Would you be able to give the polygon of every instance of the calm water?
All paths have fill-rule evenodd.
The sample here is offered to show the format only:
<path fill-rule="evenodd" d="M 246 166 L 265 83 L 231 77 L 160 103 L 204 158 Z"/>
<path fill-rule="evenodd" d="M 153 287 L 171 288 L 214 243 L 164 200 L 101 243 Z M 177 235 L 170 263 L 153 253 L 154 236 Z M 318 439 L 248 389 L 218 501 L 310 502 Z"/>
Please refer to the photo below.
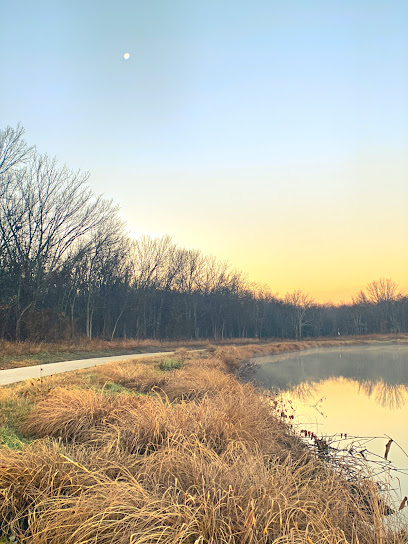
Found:
<path fill-rule="evenodd" d="M 382 478 L 388 474 L 397 499 L 408 495 L 408 344 L 383 343 L 374 345 L 318 349 L 276 356 L 259 357 L 251 360 L 258 363 L 252 378 L 255 382 L 279 394 L 285 405 L 286 414 L 294 416 L 293 423 L 298 430 L 305 429 L 315 433 L 319 437 L 326 437 L 335 449 L 347 451 L 351 450 L 353 455 L 369 459 L 373 471 L 379 473 Z M 388 455 L 389 465 L 384 460 L 385 448 L 389 438 L 393 439 Z"/>

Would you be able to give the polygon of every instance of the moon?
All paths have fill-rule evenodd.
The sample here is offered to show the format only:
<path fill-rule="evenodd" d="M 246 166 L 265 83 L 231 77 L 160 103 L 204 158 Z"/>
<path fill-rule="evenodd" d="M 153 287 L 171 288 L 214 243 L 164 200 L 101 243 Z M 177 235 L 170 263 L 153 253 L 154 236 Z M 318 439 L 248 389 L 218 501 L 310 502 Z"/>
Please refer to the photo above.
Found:
<path fill-rule="evenodd" d="M 127 60 L 130 58 L 130 53 L 126 52 L 127 53 L 124 53 L 123 57 L 126 61 Z"/>

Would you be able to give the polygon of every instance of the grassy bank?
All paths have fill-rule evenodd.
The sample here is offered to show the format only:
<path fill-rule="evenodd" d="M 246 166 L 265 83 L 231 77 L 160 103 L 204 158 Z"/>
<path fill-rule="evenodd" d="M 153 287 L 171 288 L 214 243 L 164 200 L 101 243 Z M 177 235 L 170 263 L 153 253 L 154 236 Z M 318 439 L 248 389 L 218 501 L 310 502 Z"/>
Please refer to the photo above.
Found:
<path fill-rule="evenodd" d="M 293 351 L 313 347 L 359 344 L 380 341 L 408 342 L 408 335 L 402 334 L 400 335 L 380 335 L 326 338 L 314 340 L 294 341 L 271 339 L 260 340 L 246 339 L 223 340 L 216 342 L 208 340 L 197 341 L 193 340 L 168 341 L 148 340 L 136 340 L 132 339 L 108 341 L 99 339 L 88 339 L 84 338 L 75 341 L 54 343 L 18 342 L 11 342 L 0 340 L 0 370 L 3 369 L 51 363 L 62 361 L 124 354 L 172 351 L 180 347 L 197 348 L 205 348 L 213 344 L 220 346 L 236 345 L 241 346 L 249 345 L 252 349 L 256 346 L 261 348 L 261 353 L 277 353 Z"/>
<path fill-rule="evenodd" d="M 101 544 L 184 543 L 188 544 L 327 543 L 407 543 L 408 533 L 392 533 L 383 522 L 385 503 L 374 483 L 366 479 L 350 482 L 342 472 L 335 473 L 308 449 L 283 421 L 274 403 L 251 386 L 238 382 L 234 375 L 240 361 L 269 348 L 258 345 L 253 347 L 213 346 L 207 352 L 193 355 L 181 350 L 167 359 L 157 361 L 113 363 L 87 370 L 78 371 L 1 388 L 0 507 L 1 529 L 5 537 L 15 536 L 23 543 L 54 544 Z"/>

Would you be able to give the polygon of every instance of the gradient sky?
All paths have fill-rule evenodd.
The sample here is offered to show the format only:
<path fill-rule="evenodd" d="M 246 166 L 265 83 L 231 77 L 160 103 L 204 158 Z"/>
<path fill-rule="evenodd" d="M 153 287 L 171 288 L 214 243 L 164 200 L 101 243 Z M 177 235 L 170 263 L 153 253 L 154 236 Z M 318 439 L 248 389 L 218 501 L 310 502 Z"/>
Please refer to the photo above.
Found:
<path fill-rule="evenodd" d="M 384 276 L 394 279 L 404 291 L 408 289 L 408 1 L 220 0 L 78 1 L 0 0 L 0 126 L 23 124 L 28 142 L 73 167 L 91 171 L 91 189 L 119 202 L 131 234 L 171 235 L 181 246 L 200 249 L 246 272 L 251 280 L 266 284 L 280 296 L 299 287 L 320 301 L 346 301 L 369 282 Z M 122 58 L 125 51 L 131 54 L 129 61 Z"/>

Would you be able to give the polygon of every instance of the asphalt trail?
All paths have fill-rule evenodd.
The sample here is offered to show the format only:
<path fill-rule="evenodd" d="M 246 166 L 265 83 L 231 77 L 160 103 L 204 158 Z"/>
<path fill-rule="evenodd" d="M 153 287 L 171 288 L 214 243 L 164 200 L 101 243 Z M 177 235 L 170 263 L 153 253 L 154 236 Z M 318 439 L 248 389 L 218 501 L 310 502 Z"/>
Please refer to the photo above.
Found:
<path fill-rule="evenodd" d="M 0 371 L 0 385 L 5 385 L 22 381 L 29 379 L 35 379 L 51 375 L 80 369 L 93 367 L 112 362 L 117 362 L 132 359 L 142 359 L 155 357 L 172 355 L 175 351 L 171 352 L 143 353 L 85 359 L 59 362 L 40 365 L 8 369 Z"/>

